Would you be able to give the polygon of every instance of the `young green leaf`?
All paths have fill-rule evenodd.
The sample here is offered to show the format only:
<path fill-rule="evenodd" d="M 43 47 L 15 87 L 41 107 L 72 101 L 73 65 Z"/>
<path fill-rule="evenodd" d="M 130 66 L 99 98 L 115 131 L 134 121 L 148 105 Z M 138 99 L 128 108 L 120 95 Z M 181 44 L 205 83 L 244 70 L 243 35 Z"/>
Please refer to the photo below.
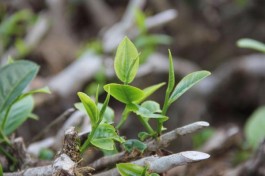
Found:
<path fill-rule="evenodd" d="M 146 132 L 140 132 L 138 134 L 138 138 L 142 141 L 146 141 L 144 140 L 148 138 L 152 136 L 148 133 Z"/>
<path fill-rule="evenodd" d="M 138 70 L 139 64 L 139 55 L 137 50 L 135 46 L 129 39 L 130 38 L 125 37 L 119 45 L 117 50 L 114 62 L 114 66 L 117 77 L 123 82 L 127 84 L 132 82 L 135 77 Z"/>
<path fill-rule="evenodd" d="M 40 93 L 50 94 L 51 92 L 49 88 L 48 87 L 44 87 L 39 89 L 34 90 L 24 93 L 18 97 L 20 98 L 18 99 L 21 99 L 25 97 L 33 94 Z"/>
<path fill-rule="evenodd" d="M 142 103 L 141 106 L 147 109 L 152 113 L 161 113 L 162 112 L 160 108 L 160 106 L 157 102 L 153 101 L 146 101 Z"/>
<path fill-rule="evenodd" d="M 162 121 L 164 121 L 168 120 L 168 117 L 164 115 L 159 114 L 155 114 L 154 112 L 151 111 L 153 110 L 151 106 L 151 109 L 147 109 L 150 108 L 149 106 L 145 107 L 141 105 L 142 106 L 140 106 L 136 104 L 131 104 L 130 107 L 131 110 L 138 115 L 145 118 L 148 122 L 148 119 L 153 118 L 158 119 Z"/>
<path fill-rule="evenodd" d="M 93 137 L 91 141 L 92 144 L 97 147 L 106 150 L 113 150 L 114 148 L 114 140 L 120 142 L 120 143 L 124 142 L 124 139 L 117 135 L 115 128 L 111 125 L 107 124 L 100 124 L 97 128 Z"/>
<path fill-rule="evenodd" d="M 119 163 L 121 164 L 116 164 L 117 169 L 121 176 L 142 176 L 143 172 L 144 174 L 145 169 L 144 167 L 136 165 L 137 164 L 127 163 Z"/>
<path fill-rule="evenodd" d="M 100 122 L 101 122 L 104 116 L 104 114 L 108 106 L 109 101 L 110 97 L 110 93 L 108 93 L 106 98 L 99 112 L 99 116 Z"/>
<path fill-rule="evenodd" d="M 29 118 L 33 109 L 34 104 L 32 96 L 27 96 L 15 102 L 17 103 L 12 104 L 11 108 L 7 117 L 7 119 L 3 130 L 5 135 L 9 135 L 13 132 L 24 122 Z M 6 111 L 2 111 L 4 112 L 0 113 L 0 123 L 3 121 Z"/>
<path fill-rule="evenodd" d="M 0 176 L 3 176 L 3 171 L 1 163 L 0 164 Z"/>
<path fill-rule="evenodd" d="M 144 94 L 142 98 L 139 100 L 135 102 L 140 103 L 155 92 L 156 91 L 164 85 L 166 84 L 164 83 L 160 83 L 146 88 L 143 90 Z"/>
<path fill-rule="evenodd" d="M 6 65 L 0 69 L 0 112 L 4 111 L 5 109 L 9 107 L 22 92 L 30 82 L 36 75 L 38 71 L 39 67 L 34 63 L 29 61 L 18 61 L 11 64 Z"/>
<path fill-rule="evenodd" d="M 126 104 L 129 104 L 138 101 L 144 96 L 144 92 L 138 88 L 132 86 L 126 85 L 116 84 L 112 83 L 104 86 L 104 90 L 109 93 L 116 99 Z"/>
<path fill-rule="evenodd" d="M 263 106 L 254 111 L 254 112 L 250 117 L 246 123 L 244 130 L 248 144 L 255 149 L 259 146 L 260 142 L 265 138 L 265 132 L 264 128 L 265 124 L 265 106 Z"/>
<path fill-rule="evenodd" d="M 87 113 L 90 118 L 92 126 L 92 128 L 95 127 L 99 119 L 98 114 L 98 109 L 95 103 L 89 96 L 84 93 L 80 92 L 78 92 L 78 95 L 81 101 L 85 108 Z"/>
<path fill-rule="evenodd" d="M 237 46 L 243 48 L 247 48 L 252 49 L 265 53 L 265 44 L 258 41 L 252 39 L 244 38 L 245 39 L 241 39 L 237 41 Z"/>
<path fill-rule="evenodd" d="M 114 121 L 114 113 L 113 109 L 107 106 L 107 107 L 104 113 L 103 112 L 103 117 L 101 123 L 105 123 L 112 124 Z M 82 112 L 87 113 L 85 108 L 83 104 L 81 103 L 75 103 L 74 105 L 76 109 L 77 109 Z M 103 106 L 103 104 L 102 103 L 98 103 L 97 108 L 98 106 L 98 111 L 100 112 Z"/>
<path fill-rule="evenodd" d="M 144 143 L 136 139 L 131 139 L 127 140 L 124 144 L 123 142 L 123 145 L 126 151 L 131 152 L 134 150 L 140 151 L 142 154 L 144 151 L 147 147 L 148 146 Z"/>
<path fill-rule="evenodd" d="M 166 92 L 171 93 L 175 85 L 175 76 L 174 67 L 172 55 L 170 50 L 168 50 L 169 52 L 169 71 L 168 84 Z"/>
<path fill-rule="evenodd" d="M 207 71 L 198 71 L 191 73 L 184 77 L 177 85 L 169 98 L 168 103 L 168 104 L 172 104 L 175 101 L 183 94 L 193 86 L 195 85 L 203 79 L 210 75 L 211 73 Z"/>

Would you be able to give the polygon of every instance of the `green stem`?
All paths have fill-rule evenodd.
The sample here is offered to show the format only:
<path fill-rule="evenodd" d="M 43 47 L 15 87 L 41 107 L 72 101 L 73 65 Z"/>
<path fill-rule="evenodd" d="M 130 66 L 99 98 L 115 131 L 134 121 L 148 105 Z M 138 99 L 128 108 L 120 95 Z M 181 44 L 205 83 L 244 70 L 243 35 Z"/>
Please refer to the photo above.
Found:
<path fill-rule="evenodd" d="M 124 124 L 127 119 L 128 116 L 130 112 L 126 106 L 122 114 L 122 116 L 120 121 L 116 127 L 117 130 L 121 128 L 120 127 Z"/>
<path fill-rule="evenodd" d="M 10 141 L 6 136 L 1 128 L 0 129 L 0 135 L 4 142 L 10 146 L 11 146 L 11 142 Z"/>
<path fill-rule="evenodd" d="M 92 127 L 92 130 L 88 137 L 83 145 L 82 145 L 80 150 L 81 154 L 83 154 L 87 148 L 91 145 L 91 141 L 93 138 L 97 128 L 99 125 L 98 123 L 93 129 Z"/>
<path fill-rule="evenodd" d="M 2 124 L 1 123 L 1 128 L 4 129 L 8 116 L 9 112 L 11 108 L 11 106 L 9 106 L 5 114 Z"/>
<path fill-rule="evenodd" d="M 169 99 L 170 92 L 168 91 L 166 91 L 166 94 L 163 107 L 162 110 L 162 115 L 166 115 L 167 111 L 169 107 L 168 101 Z M 160 135 L 162 131 L 163 123 L 164 122 L 158 121 L 158 134 Z"/>
<path fill-rule="evenodd" d="M 148 132 L 148 133 L 153 135 L 156 134 L 155 132 L 150 125 L 145 119 L 144 121 L 144 118 L 140 116 L 137 116 L 140 122 L 141 122 Z"/>
<path fill-rule="evenodd" d="M 17 159 L 7 152 L 1 147 L 0 148 L 0 152 L 4 155 L 10 160 L 11 160 L 13 164 L 16 164 L 18 162 Z"/>

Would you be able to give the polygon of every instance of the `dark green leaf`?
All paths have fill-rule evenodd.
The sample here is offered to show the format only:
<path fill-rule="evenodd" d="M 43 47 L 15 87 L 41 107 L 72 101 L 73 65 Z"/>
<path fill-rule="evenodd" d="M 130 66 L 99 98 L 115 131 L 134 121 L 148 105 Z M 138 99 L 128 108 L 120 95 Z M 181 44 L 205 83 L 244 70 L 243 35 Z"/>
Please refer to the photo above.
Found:
<path fill-rule="evenodd" d="M 184 77 L 177 85 L 171 95 L 169 99 L 169 104 L 171 104 L 175 101 L 183 94 L 193 86 L 199 82 L 203 79 L 210 75 L 211 73 L 207 71 L 198 71 L 191 73 Z"/>
<path fill-rule="evenodd" d="M 18 61 L 13 63 L 5 66 L 0 69 L 0 112 L 4 111 L 5 109 L 9 107 L 22 92 L 30 82 L 36 75 L 38 71 L 39 67 L 34 63 L 29 61 Z"/>
<path fill-rule="evenodd" d="M 135 102 L 140 103 L 156 91 L 164 85 L 166 84 L 164 83 L 160 83 L 146 88 L 143 90 L 144 94 L 144 96 L 139 100 Z"/>
<path fill-rule="evenodd" d="M 84 93 L 80 92 L 78 92 L 78 95 L 82 103 L 85 108 L 87 113 L 90 118 L 92 126 L 92 128 L 95 127 L 99 119 L 98 116 L 98 109 L 95 103 L 89 96 Z"/>
<path fill-rule="evenodd" d="M 264 131 L 265 123 L 265 106 L 263 106 L 254 111 L 254 112 L 250 117 L 246 123 L 244 130 L 248 144 L 255 148 L 256 149 L 259 145 L 261 141 L 265 138 L 265 129 Z"/>
<path fill-rule="evenodd" d="M 131 152 L 134 150 L 136 150 L 142 153 L 147 147 L 148 146 L 144 143 L 136 139 L 131 139 L 129 140 L 128 140 L 124 143 L 123 144 L 126 151 Z"/>
<path fill-rule="evenodd" d="M 241 39 L 237 41 L 237 46 L 243 48 L 247 48 L 252 49 L 265 53 L 265 44 L 255 40 L 246 38 L 245 39 Z"/>
<path fill-rule="evenodd" d="M 135 77 L 138 70 L 139 64 L 139 55 L 137 50 L 133 43 L 126 37 L 125 37 L 119 45 L 117 50 L 114 62 L 114 66 L 117 77 L 123 82 L 127 84 L 133 81 L 134 77 Z"/>
<path fill-rule="evenodd" d="M 3 130 L 6 136 L 7 135 L 8 135 L 15 131 L 19 126 L 29 118 L 33 109 L 34 104 L 32 96 L 28 96 L 21 99 L 12 105 L 8 115 L 7 118 L 7 120 L 5 126 Z M 0 123 L 1 123 L 3 119 L 6 112 L 7 111 L 3 111 L 0 115 Z"/>
<path fill-rule="evenodd" d="M 152 136 L 148 133 L 146 132 L 140 132 L 138 134 L 138 138 L 142 141 L 146 141 L 144 140 L 148 138 Z"/>
<path fill-rule="evenodd" d="M 121 175 L 122 176 L 142 176 L 143 173 L 145 169 L 144 168 L 144 167 L 136 165 L 137 164 L 127 163 L 119 163 L 121 164 L 116 164 L 116 166 L 118 170 Z"/>
<path fill-rule="evenodd" d="M 144 92 L 138 88 L 132 86 L 126 85 L 116 84 L 112 83 L 104 86 L 104 90 L 109 93 L 116 99 L 126 104 L 129 104 L 138 101 L 144 96 Z"/>

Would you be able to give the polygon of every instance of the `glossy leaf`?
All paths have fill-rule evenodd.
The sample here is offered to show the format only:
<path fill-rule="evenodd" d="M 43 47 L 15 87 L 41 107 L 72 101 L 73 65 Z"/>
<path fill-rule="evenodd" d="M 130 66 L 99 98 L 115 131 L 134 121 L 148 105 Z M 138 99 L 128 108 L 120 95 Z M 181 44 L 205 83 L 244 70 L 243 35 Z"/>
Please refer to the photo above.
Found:
<path fill-rule="evenodd" d="M 107 107 L 103 115 L 103 119 L 102 119 L 101 123 L 105 123 L 112 124 L 114 120 L 114 112 L 112 108 L 108 107 Z M 76 109 L 77 109 L 82 112 L 86 113 L 86 110 L 83 104 L 81 103 L 75 103 L 74 105 Z M 98 111 L 101 111 L 101 109 L 103 105 L 102 103 L 98 103 L 97 108 L 98 106 Z"/>
<path fill-rule="evenodd" d="M 192 73 L 191 73 L 184 77 L 177 85 L 173 91 L 170 97 L 169 98 L 169 104 L 173 103 L 175 101 L 183 94 L 192 87 L 198 83 L 203 79 L 210 75 L 211 73 L 207 71 L 197 71 Z"/>
<path fill-rule="evenodd" d="M 237 41 L 237 46 L 243 48 L 247 48 L 252 49 L 265 53 L 265 44 L 263 43 L 252 39 L 244 38 L 245 39 L 241 39 Z"/>
<path fill-rule="evenodd" d="M 248 144 L 252 146 L 252 147 L 256 149 L 259 145 L 261 141 L 265 138 L 265 129 L 264 131 L 265 123 L 265 106 L 261 106 L 263 107 L 258 108 L 250 117 L 246 123 L 244 130 Z"/>
<path fill-rule="evenodd" d="M 150 119 L 148 118 L 153 118 L 158 119 L 162 121 L 164 121 L 168 120 L 168 117 L 164 115 L 158 114 L 153 113 L 151 108 L 151 110 L 150 110 L 145 107 L 137 105 L 138 104 L 132 104 L 134 105 L 130 105 L 130 108 L 133 112 L 142 117 L 147 118 L 146 120 Z"/>
<path fill-rule="evenodd" d="M 98 116 L 98 109 L 95 103 L 89 96 L 84 93 L 80 92 L 78 92 L 78 95 L 81 101 L 84 106 L 87 113 L 90 119 L 92 126 L 92 128 L 95 127 L 99 119 Z"/>
<path fill-rule="evenodd" d="M 175 85 L 175 78 L 174 67 L 172 55 L 169 49 L 169 73 L 168 84 L 166 92 L 171 93 Z"/>
<path fill-rule="evenodd" d="M 146 101 L 142 103 L 141 106 L 147 109 L 152 113 L 161 113 L 162 112 L 160 108 L 160 106 L 157 102 L 153 101 Z"/>
<path fill-rule="evenodd" d="M 50 94 L 51 92 L 49 88 L 48 87 L 44 87 L 39 89 L 33 90 L 32 90 L 21 95 L 20 95 L 19 99 L 21 99 L 29 95 L 32 95 L 37 93 L 41 93 Z"/>
<path fill-rule="evenodd" d="M 144 92 L 144 96 L 138 101 L 136 102 L 139 103 L 140 103 L 155 92 L 156 91 L 164 85 L 166 84 L 164 83 L 160 83 L 146 88 L 142 91 Z"/>
<path fill-rule="evenodd" d="M 125 37 L 119 45 L 117 50 L 114 62 L 114 66 L 117 77 L 123 82 L 127 84 L 133 81 L 134 77 L 135 77 L 138 70 L 139 64 L 139 55 L 137 50 L 133 43 L 128 39 L 130 38 Z"/>
<path fill-rule="evenodd" d="M 36 75 L 38 71 L 39 67 L 34 63 L 29 61 L 18 61 L 11 64 L 9 64 L 5 66 L 0 69 L 0 112 L 4 111 L 7 108 L 19 97 L 22 92 L 30 82 Z"/>
<path fill-rule="evenodd" d="M 148 146 L 144 143 L 136 139 L 129 139 L 131 140 L 127 140 L 124 144 L 123 142 L 123 145 L 126 151 L 131 152 L 134 150 L 140 151 L 141 153 L 144 152 L 144 151 L 147 147 Z"/>
<path fill-rule="evenodd" d="M 116 164 L 117 169 L 121 176 L 142 176 L 143 172 L 144 174 L 145 169 L 144 167 L 136 165 L 137 164 L 127 163 L 119 163 L 121 164 Z"/>
<path fill-rule="evenodd" d="M 104 90 L 109 93 L 116 99 L 126 104 L 129 104 L 138 101 L 144 96 L 144 92 L 138 88 L 132 86 L 126 85 L 116 84 L 112 83 L 104 86 Z"/>
<path fill-rule="evenodd" d="M 114 148 L 114 140 L 120 142 L 120 143 L 124 142 L 124 139 L 117 135 L 115 128 L 111 125 L 107 124 L 100 124 L 97 128 L 94 135 L 92 140 L 91 141 L 92 144 L 97 147 L 106 150 L 113 150 Z"/>
<path fill-rule="evenodd" d="M 148 133 L 146 132 L 140 132 L 138 134 L 138 138 L 142 141 L 146 141 L 144 140 L 148 138 L 152 136 Z"/>
<path fill-rule="evenodd" d="M 8 115 L 7 118 L 7 120 L 5 126 L 3 130 L 5 135 L 9 135 L 13 132 L 28 119 L 31 115 L 32 109 L 33 111 L 34 104 L 32 96 L 27 96 L 18 101 L 12 105 Z M 7 111 L 3 111 L 0 115 L 0 124 L 3 119 L 6 112 Z"/>

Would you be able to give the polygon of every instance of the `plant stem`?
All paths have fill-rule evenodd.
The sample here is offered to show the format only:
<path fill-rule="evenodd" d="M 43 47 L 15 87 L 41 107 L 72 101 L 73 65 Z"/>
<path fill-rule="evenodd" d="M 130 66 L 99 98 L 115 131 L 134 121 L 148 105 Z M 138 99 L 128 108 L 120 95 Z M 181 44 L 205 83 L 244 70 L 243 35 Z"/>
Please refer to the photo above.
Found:
<path fill-rule="evenodd" d="M 3 121 L 1 125 L 1 128 L 4 129 L 7 119 L 9 112 L 11 108 L 11 106 L 9 106 L 5 114 Z"/>
<path fill-rule="evenodd" d="M 139 120 L 147 130 L 149 134 L 153 134 L 151 135 L 157 134 L 155 132 L 150 125 L 145 119 L 144 121 L 144 118 L 140 116 L 137 116 Z"/>
<path fill-rule="evenodd" d="M 162 115 L 166 115 L 167 111 L 169 107 L 168 101 L 170 93 L 167 89 L 166 93 L 164 103 L 162 110 Z M 158 134 L 160 135 L 162 131 L 163 123 L 162 121 L 158 121 Z"/>
<path fill-rule="evenodd" d="M 7 152 L 1 147 L 0 148 L 0 153 L 1 153 L 7 157 L 7 158 L 13 162 L 13 164 L 16 164 L 18 162 L 17 159 Z"/>
<path fill-rule="evenodd" d="M 121 120 L 120 121 L 116 127 L 117 130 L 120 129 L 120 128 L 125 122 L 126 121 L 128 116 L 130 112 L 127 107 L 128 106 L 126 106 L 122 114 Z"/>
<path fill-rule="evenodd" d="M 92 140 L 98 126 L 98 125 L 97 123 L 96 127 L 92 128 L 92 130 L 88 137 L 83 145 L 82 145 L 80 150 L 81 154 L 83 154 L 87 148 L 91 145 L 91 140 Z"/>
<path fill-rule="evenodd" d="M 3 131 L 1 127 L 0 130 L 0 135 L 5 143 L 9 145 L 10 146 L 11 146 L 11 142 L 10 141 L 6 136 Z"/>

